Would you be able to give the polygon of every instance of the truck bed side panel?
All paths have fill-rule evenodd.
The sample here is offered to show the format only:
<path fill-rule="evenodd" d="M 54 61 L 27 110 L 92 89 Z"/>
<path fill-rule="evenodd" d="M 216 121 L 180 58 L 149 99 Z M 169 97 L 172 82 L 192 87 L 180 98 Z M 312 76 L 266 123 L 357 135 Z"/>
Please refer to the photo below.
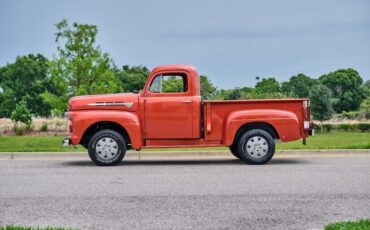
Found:
<path fill-rule="evenodd" d="M 230 143 L 230 135 L 234 137 L 234 133 L 233 129 L 237 131 L 239 127 L 247 123 L 258 122 L 268 123 L 274 127 L 278 133 L 282 141 L 287 141 L 300 139 L 304 136 L 303 123 L 304 118 L 303 101 L 309 99 L 279 99 L 275 100 L 249 100 L 227 101 L 205 101 L 204 121 L 205 139 L 208 140 L 222 140 L 224 144 Z M 229 117 L 238 112 L 242 117 L 231 123 L 227 123 Z"/>

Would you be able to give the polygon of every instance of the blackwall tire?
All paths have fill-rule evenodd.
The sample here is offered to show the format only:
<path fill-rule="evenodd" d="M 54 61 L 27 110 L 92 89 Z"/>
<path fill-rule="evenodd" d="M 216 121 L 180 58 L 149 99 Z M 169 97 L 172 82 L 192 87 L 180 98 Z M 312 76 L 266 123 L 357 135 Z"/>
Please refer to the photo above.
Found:
<path fill-rule="evenodd" d="M 240 155 L 237 149 L 237 145 L 233 144 L 234 145 L 229 146 L 230 151 L 236 158 L 241 159 Z"/>
<path fill-rule="evenodd" d="M 253 129 L 244 133 L 240 138 L 238 142 L 237 147 L 239 153 L 242 160 L 249 164 L 264 164 L 271 160 L 275 152 L 275 143 L 273 137 L 267 132 L 261 129 Z"/>
<path fill-rule="evenodd" d="M 89 142 L 88 147 L 88 152 L 91 159 L 94 163 L 100 166 L 112 166 L 117 164 L 121 162 L 125 154 L 126 150 L 126 143 L 122 135 L 115 131 L 107 129 L 99 131 L 92 136 Z"/>

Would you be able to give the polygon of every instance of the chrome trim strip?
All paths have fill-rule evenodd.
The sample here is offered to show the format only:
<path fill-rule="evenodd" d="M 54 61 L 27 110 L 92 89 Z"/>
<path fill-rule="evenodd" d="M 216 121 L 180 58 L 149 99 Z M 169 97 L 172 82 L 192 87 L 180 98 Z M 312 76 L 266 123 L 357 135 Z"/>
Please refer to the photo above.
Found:
<path fill-rule="evenodd" d="M 93 103 L 89 103 L 88 106 L 125 106 L 129 108 L 131 108 L 133 104 L 133 102 L 97 102 Z"/>

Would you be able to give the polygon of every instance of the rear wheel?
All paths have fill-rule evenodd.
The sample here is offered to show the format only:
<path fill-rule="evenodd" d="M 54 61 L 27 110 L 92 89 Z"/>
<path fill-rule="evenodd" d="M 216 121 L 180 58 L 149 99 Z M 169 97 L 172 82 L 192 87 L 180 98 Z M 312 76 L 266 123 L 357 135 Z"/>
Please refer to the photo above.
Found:
<path fill-rule="evenodd" d="M 110 166 L 115 165 L 120 162 L 121 162 L 125 154 L 126 150 L 126 143 L 122 135 L 115 131 L 107 129 L 99 131 L 92 136 L 90 140 L 88 145 L 88 149 L 89 155 L 92 161 L 98 165 L 103 166 Z"/>
<path fill-rule="evenodd" d="M 274 140 L 271 135 L 267 132 L 261 129 L 253 129 L 246 132 L 242 135 L 238 141 L 237 146 L 237 150 L 240 154 L 241 159 L 250 164 L 263 164 L 268 162 L 273 156 L 275 152 L 275 144 Z"/>

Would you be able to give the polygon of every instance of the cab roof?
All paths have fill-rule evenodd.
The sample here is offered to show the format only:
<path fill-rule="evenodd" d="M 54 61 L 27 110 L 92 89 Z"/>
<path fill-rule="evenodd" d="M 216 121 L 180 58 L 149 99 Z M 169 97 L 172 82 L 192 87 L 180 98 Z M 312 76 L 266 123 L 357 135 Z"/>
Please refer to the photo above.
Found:
<path fill-rule="evenodd" d="M 183 70 L 191 72 L 197 72 L 197 71 L 195 67 L 191 65 L 181 64 L 172 64 L 168 65 L 163 65 L 155 67 L 152 71 L 152 72 L 165 71 L 170 71 Z"/>

